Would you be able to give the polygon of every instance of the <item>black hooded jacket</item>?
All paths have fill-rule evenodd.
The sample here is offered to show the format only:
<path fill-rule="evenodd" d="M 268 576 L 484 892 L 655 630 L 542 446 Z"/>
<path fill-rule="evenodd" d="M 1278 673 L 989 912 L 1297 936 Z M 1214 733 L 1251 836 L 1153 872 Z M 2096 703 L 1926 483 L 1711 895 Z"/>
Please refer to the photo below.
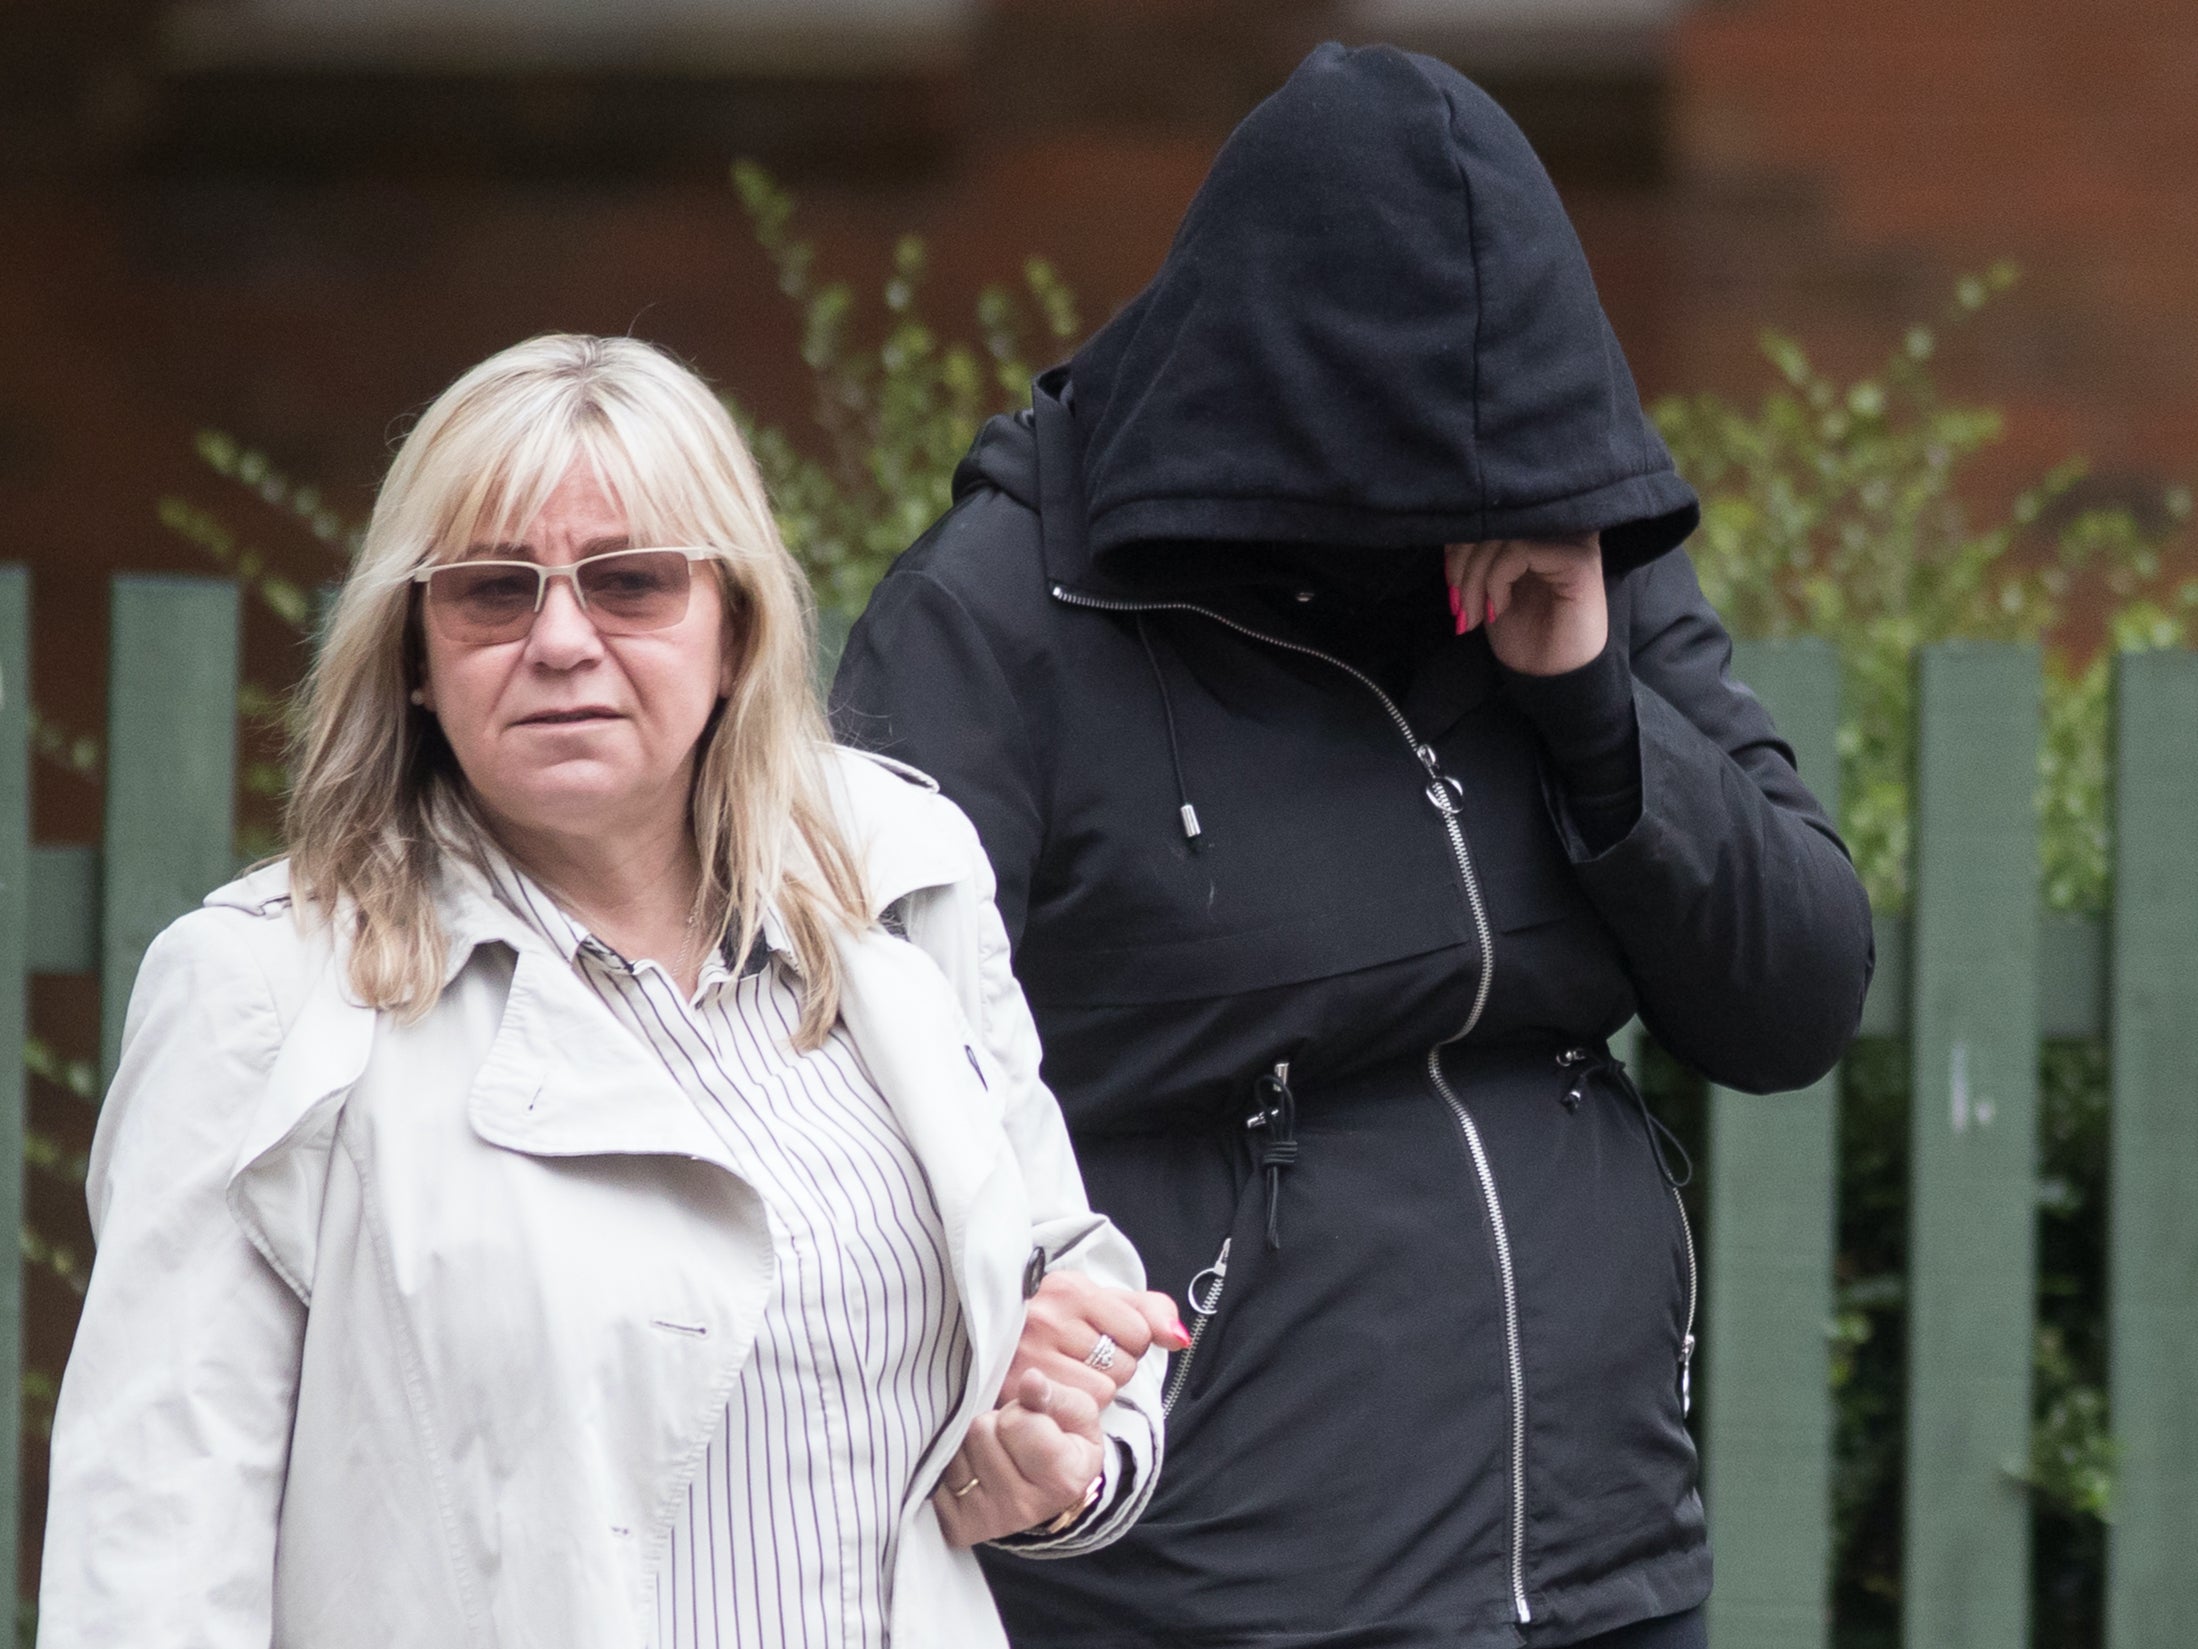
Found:
<path fill-rule="evenodd" d="M 986 1560 L 1017 1645 L 1390 1646 L 1560 1644 L 1701 1601 L 1710 1567 L 1682 1401 L 1697 1286 L 1672 1151 L 1604 1042 L 1637 1011 L 1665 1046 L 1722 1084 L 1761 1092 L 1804 1085 L 1832 1065 L 1855 1030 L 1871 964 L 1867 901 L 1759 702 L 1726 674 L 1730 644 L 1679 552 L 1697 506 L 1646 418 L 1555 193 L 1514 125 L 1455 71 L 1387 48 L 1321 48 L 1226 144 L 1154 283 L 1035 392 L 1032 411 L 988 424 L 962 465 L 953 510 L 894 566 L 852 635 L 833 694 L 839 735 L 922 766 L 971 814 L 997 866 L 1001 906 L 1094 1202 L 1120 1222 L 1199 1334 L 1173 1373 L 1165 1474 L 1146 1519 L 1108 1551 L 1068 1561 Z M 1478 633 L 1452 634 L 1437 545 L 1601 532 L 1612 640 L 1595 663 L 1555 679 L 1513 676 Z"/>

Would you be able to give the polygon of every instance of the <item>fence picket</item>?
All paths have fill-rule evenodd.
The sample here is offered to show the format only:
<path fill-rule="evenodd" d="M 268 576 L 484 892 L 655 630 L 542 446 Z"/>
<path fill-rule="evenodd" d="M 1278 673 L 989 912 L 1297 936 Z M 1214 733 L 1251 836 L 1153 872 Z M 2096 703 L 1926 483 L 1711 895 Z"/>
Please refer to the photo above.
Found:
<path fill-rule="evenodd" d="M 30 579 L 21 567 L 0 567 L 0 1233 L 19 1232 L 23 1222 L 23 1195 L 28 964 L 29 782 L 28 724 Z M 0 1600 L 14 1601 L 19 1519 L 21 1380 L 23 1336 L 23 1281 L 20 1260 L 0 1265 L 0 1395 L 0 1485 L 9 1486 L 0 1495 Z"/>
<path fill-rule="evenodd" d="M 2020 1476 L 2028 1468 L 2035 1275 L 2039 850 L 2035 798 L 2041 676 L 2035 649 L 2011 645 L 1947 643 L 1925 650 L 1919 668 L 1911 1039 L 1912 1080 L 1904 1634 L 1909 1649 L 2021 1649 L 2027 1640 L 2030 1508 Z"/>
<path fill-rule="evenodd" d="M 239 623 L 238 589 L 231 580 L 179 576 L 116 577 L 112 594 L 108 753 L 105 795 L 101 945 L 101 1034 L 103 1079 L 112 1077 L 128 998 L 142 954 L 159 931 L 232 874 Z"/>
<path fill-rule="evenodd" d="M 2112 952 L 2112 1135 L 2110 1165 L 2109 1314 L 2112 1429 L 2120 1443 L 2114 1520 L 2109 1529 L 2106 1642 L 2118 1649 L 2185 1641 L 2198 1614 L 2198 1384 L 2198 1197 L 2191 1188 L 2198 1169 L 2198 832 L 2198 653 L 2132 655 L 2120 660 L 2116 737 L 2116 870 Z"/>
<path fill-rule="evenodd" d="M 1831 1407 L 1828 1360 L 1836 1185 L 1836 1078 L 1826 1078 L 1803 1092 L 1767 1098 L 1711 1089 L 1704 1387 L 1707 1482 L 1716 1545 L 1717 1583 L 1707 1608 L 1710 1641 L 1718 1649 L 1823 1649 L 1829 1637 Z M 1796 752 L 1803 776 L 1832 816 L 1838 815 L 1838 659 L 1830 645 L 1813 640 L 1741 646 L 1735 672 L 1760 695 Z"/>

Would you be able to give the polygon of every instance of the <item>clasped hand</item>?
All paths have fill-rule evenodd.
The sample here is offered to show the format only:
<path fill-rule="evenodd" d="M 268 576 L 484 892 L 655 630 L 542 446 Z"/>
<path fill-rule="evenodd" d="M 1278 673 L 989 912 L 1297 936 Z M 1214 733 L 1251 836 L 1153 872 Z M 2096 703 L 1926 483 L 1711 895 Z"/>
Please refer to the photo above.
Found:
<path fill-rule="evenodd" d="M 1082 1505 L 1102 1471 L 1106 1443 L 1100 1416 L 1152 1346 L 1182 1350 L 1191 1339 L 1167 1295 L 1105 1287 L 1070 1269 L 1049 1273 L 1028 1305 L 1024 1328 L 997 1407 L 975 1421 L 933 1492 L 933 1503 L 949 1545 L 962 1547 L 1041 1527 Z M 1103 1335 L 1115 1349 L 1103 1368 L 1090 1360 Z"/>

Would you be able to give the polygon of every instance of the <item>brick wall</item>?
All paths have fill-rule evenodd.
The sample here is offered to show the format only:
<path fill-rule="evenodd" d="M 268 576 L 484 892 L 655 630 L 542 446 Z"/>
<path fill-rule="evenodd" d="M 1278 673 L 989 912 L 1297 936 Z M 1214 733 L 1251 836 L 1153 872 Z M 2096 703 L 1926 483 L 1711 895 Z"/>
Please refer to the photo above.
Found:
<path fill-rule="evenodd" d="M 1904 320 L 1941 309 L 1955 275 L 2010 257 L 2025 271 L 2022 285 L 1972 326 L 1949 359 L 1955 383 L 2011 412 L 2002 479 L 2033 473 L 2073 450 L 2094 460 L 2100 496 L 2142 497 L 2198 471 L 2198 7 L 2161 0 L 1842 0 L 1728 0 L 1697 6 L 1677 30 L 1671 70 L 1678 276 L 1670 325 L 1690 376 L 1745 382 L 1749 335 L 1765 319 L 1794 328 L 1839 360 L 1863 365 Z"/>

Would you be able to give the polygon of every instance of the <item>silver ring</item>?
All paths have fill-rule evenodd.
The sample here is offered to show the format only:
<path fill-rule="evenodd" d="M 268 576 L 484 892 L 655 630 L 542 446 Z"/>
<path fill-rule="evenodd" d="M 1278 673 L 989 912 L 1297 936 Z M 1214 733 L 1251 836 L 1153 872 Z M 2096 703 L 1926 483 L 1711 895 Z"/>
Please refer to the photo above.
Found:
<path fill-rule="evenodd" d="M 1110 1370 L 1116 1361 L 1118 1347 L 1116 1342 L 1109 1335 L 1102 1333 L 1083 1361 L 1095 1370 L 1103 1372 Z"/>

